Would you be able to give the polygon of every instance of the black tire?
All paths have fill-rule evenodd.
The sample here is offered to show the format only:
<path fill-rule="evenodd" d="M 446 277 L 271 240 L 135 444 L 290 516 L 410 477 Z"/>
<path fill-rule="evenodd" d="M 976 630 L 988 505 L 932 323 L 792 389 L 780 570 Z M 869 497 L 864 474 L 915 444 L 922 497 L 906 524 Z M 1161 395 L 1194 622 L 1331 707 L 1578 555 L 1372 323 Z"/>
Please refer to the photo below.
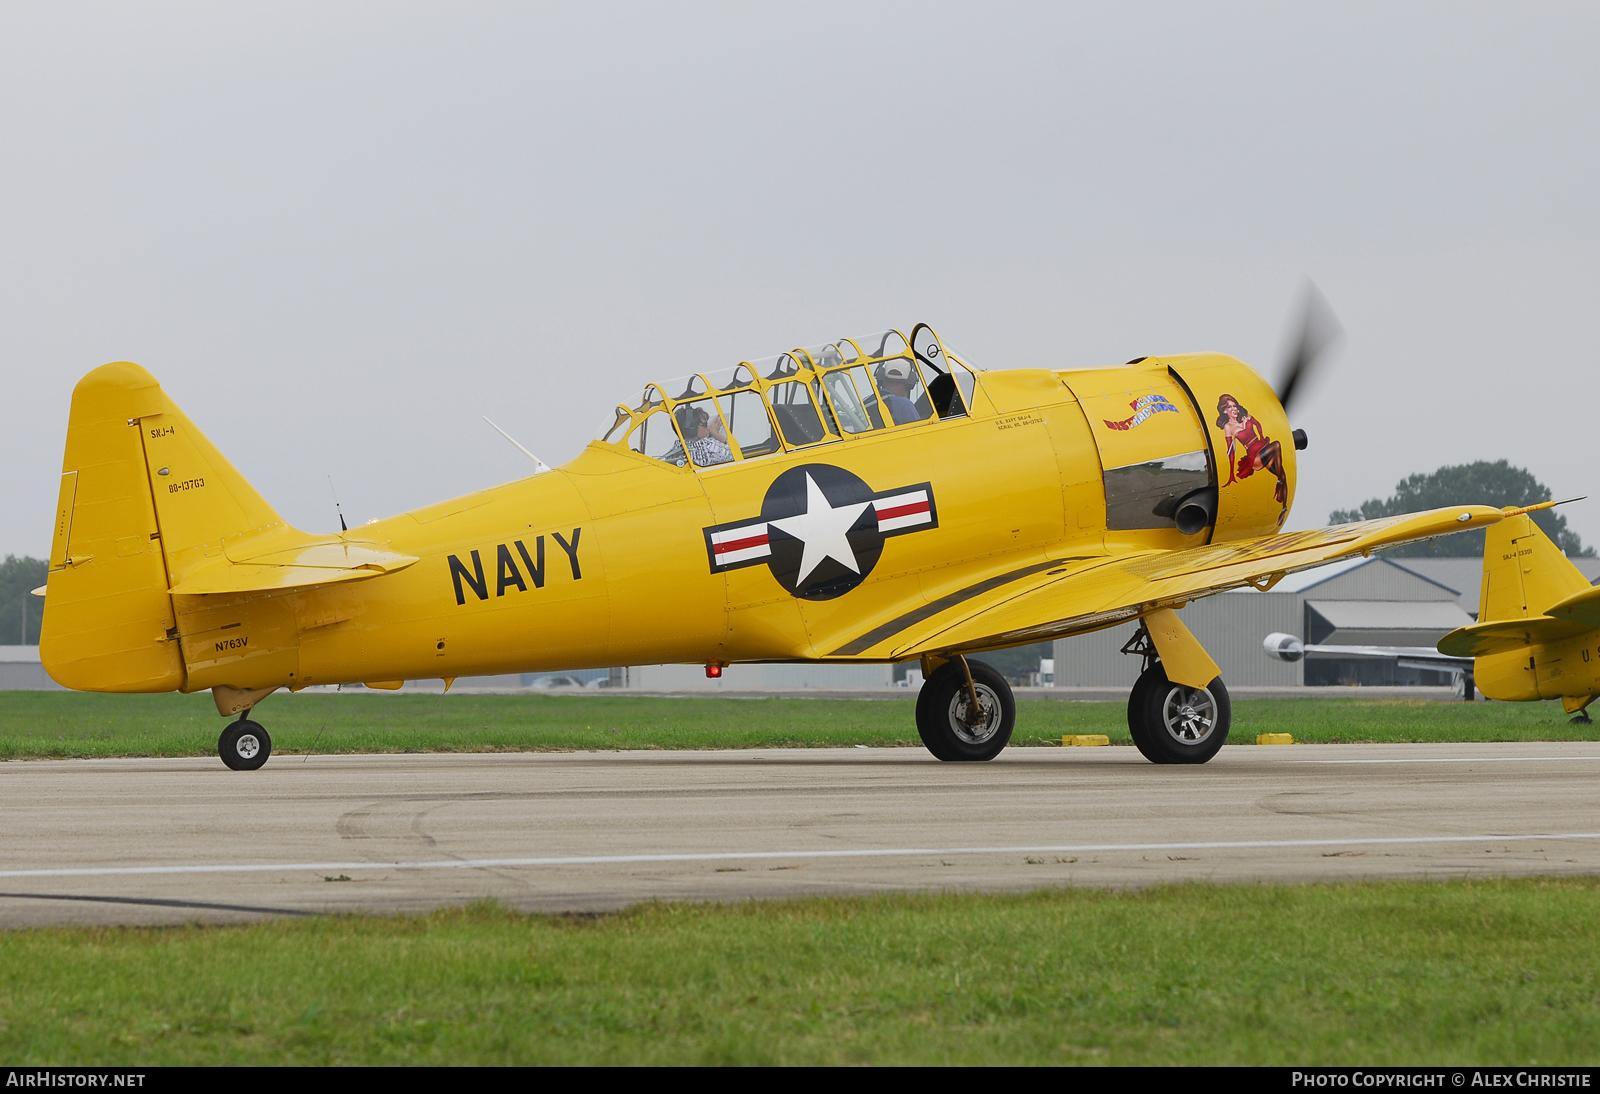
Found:
<path fill-rule="evenodd" d="M 272 747 L 270 737 L 262 726 L 250 720 L 240 720 L 229 725 L 219 737 L 218 752 L 225 765 L 233 770 L 256 770 L 263 766 L 270 756 Z"/>
<path fill-rule="evenodd" d="M 1147 759 L 1157 764 L 1201 764 L 1210 760 L 1226 741 L 1231 724 L 1231 702 L 1220 675 L 1205 688 L 1197 689 L 1170 683 L 1161 664 L 1157 663 L 1140 677 L 1130 695 L 1128 713 L 1130 730 L 1136 746 Z"/>
<path fill-rule="evenodd" d="M 1015 725 L 1015 700 L 1009 685 L 1001 674 L 985 663 L 968 659 L 968 665 L 986 717 L 978 726 L 968 726 L 963 718 L 971 704 L 959 662 L 948 662 L 924 682 L 917 701 L 916 720 L 920 737 L 927 748 L 938 759 L 948 761 L 989 761 L 1007 746 Z"/>
<path fill-rule="evenodd" d="M 1142 711 L 1144 701 L 1143 696 L 1153 684 L 1153 673 L 1141 673 L 1131 690 L 1127 708 L 1127 718 L 1130 735 L 1135 746 L 1141 754 L 1152 762 L 1164 762 L 1153 754 L 1145 733 L 1144 722 L 1138 712 Z"/>

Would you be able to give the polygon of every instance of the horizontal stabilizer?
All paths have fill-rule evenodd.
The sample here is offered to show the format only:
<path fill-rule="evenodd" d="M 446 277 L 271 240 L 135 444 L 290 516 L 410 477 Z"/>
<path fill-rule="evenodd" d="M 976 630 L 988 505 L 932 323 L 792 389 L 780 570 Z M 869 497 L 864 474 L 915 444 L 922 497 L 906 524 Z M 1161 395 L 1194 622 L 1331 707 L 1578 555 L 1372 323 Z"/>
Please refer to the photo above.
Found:
<path fill-rule="evenodd" d="M 318 536 L 315 540 L 287 547 L 279 536 L 255 551 L 231 544 L 226 553 L 192 568 L 171 591 L 175 595 L 210 595 L 300 588 L 370 578 L 402 570 L 419 561 L 416 557 L 383 550 L 374 544 L 350 543 Z"/>
<path fill-rule="evenodd" d="M 1537 644 L 1562 640 L 1589 629 L 1586 625 L 1568 620 L 1551 618 L 1547 616 L 1484 622 L 1457 629 L 1444 636 L 1438 643 L 1438 652 L 1455 657 L 1475 657 L 1512 651 Z"/>
<path fill-rule="evenodd" d="M 1567 620 L 1590 627 L 1600 627 L 1600 587 L 1592 587 L 1565 598 L 1546 610 L 1545 614 L 1553 618 Z"/>

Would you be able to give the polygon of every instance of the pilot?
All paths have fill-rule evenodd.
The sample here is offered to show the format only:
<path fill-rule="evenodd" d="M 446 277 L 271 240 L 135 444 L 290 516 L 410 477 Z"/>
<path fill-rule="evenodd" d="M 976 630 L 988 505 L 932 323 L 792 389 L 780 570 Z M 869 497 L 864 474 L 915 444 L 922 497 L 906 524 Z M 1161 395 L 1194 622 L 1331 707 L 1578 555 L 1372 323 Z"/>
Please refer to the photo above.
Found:
<path fill-rule="evenodd" d="M 713 421 L 706 410 L 698 407 L 681 407 L 677 412 L 678 419 L 689 455 L 695 465 L 701 467 L 730 462 L 732 457 L 720 416 Z"/>
<path fill-rule="evenodd" d="M 895 424 L 903 424 L 920 421 L 922 416 L 909 396 L 914 382 L 911 363 L 903 359 L 896 359 L 885 363 L 876 370 L 878 384 L 886 405 Z"/>

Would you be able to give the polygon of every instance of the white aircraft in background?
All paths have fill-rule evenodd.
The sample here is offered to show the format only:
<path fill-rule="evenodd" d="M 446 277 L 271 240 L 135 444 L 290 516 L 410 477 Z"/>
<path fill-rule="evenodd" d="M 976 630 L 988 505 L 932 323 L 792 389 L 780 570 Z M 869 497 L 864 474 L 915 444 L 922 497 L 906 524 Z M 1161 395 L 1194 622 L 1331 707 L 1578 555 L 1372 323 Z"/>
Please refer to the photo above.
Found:
<path fill-rule="evenodd" d="M 1294 663 L 1303 660 L 1398 660 L 1399 667 L 1449 673 L 1453 675 L 1453 683 L 1467 701 L 1474 699 L 1474 658 L 1449 656 L 1432 647 L 1358 645 L 1304 644 L 1298 636 L 1274 631 L 1263 640 L 1263 648 L 1269 656 L 1277 660 Z"/>

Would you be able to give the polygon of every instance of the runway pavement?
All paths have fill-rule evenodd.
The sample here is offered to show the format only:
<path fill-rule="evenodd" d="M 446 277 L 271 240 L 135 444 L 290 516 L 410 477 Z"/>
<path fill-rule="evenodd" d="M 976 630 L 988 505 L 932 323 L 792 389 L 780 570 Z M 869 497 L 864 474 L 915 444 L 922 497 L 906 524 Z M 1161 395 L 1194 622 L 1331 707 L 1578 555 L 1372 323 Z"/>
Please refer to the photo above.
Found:
<path fill-rule="evenodd" d="M 1600 873 L 1600 743 L 1227 747 L 1210 764 L 1196 768 L 1150 766 L 1131 748 L 1012 748 L 990 764 L 942 764 L 919 749 L 595 752 L 276 757 L 259 772 L 229 772 L 215 758 L 0 762 L 0 926 L 208 922 L 353 911 L 410 912 L 492 896 L 521 910 L 602 911 L 649 899 L 716 900 L 908 891 L 1022 891 L 1051 886 L 1137 886 L 1177 880 L 1294 882 L 1373 877 L 1452 877 Z"/>

